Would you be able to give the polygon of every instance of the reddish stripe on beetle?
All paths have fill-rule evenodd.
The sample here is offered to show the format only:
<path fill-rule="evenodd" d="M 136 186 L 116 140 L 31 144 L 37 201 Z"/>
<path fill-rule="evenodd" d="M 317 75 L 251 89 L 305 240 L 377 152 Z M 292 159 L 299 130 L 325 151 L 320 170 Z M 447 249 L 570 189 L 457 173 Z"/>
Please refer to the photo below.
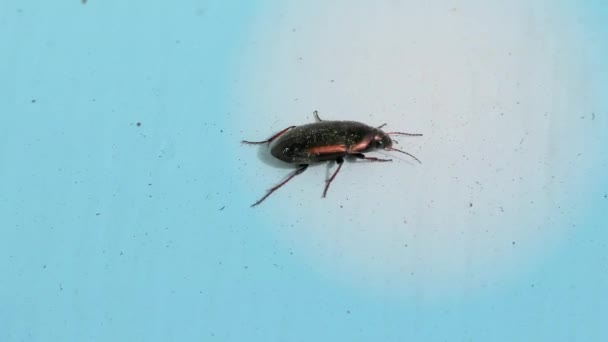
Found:
<path fill-rule="evenodd" d="M 346 152 L 346 146 L 342 144 L 338 144 L 340 145 L 333 145 L 314 147 L 308 149 L 309 154 L 313 155 L 317 155 L 328 154 L 333 153 Z"/>
<path fill-rule="evenodd" d="M 367 137 L 355 145 L 351 146 L 348 150 L 348 153 L 354 153 L 362 151 L 366 148 L 367 148 L 373 137 Z"/>

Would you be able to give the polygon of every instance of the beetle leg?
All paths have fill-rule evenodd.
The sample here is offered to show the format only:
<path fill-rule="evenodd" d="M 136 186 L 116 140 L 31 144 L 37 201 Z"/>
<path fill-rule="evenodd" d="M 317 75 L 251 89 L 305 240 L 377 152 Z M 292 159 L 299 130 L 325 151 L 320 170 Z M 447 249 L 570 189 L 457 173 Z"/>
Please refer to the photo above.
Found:
<path fill-rule="evenodd" d="M 267 194 L 263 196 L 260 200 L 259 200 L 250 206 L 253 207 L 259 204 L 263 201 L 275 191 L 281 187 L 297 175 L 301 174 L 303 172 L 307 169 L 308 165 L 309 164 L 302 164 L 304 165 L 300 165 L 298 169 L 289 176 L 283 181 L 277 185 L 272 188 L 268 190 Z"/>
<path fill-rule="evenodd" d="M 290 129 L 291 129 L 297 126 L 290 126 L 288 127 L 274 135 L 268 139 L 263 141 L 250 141 L 242 140 L 242 143 L 249 144 L 262 144 L 267 143 L 269 144 L 274 140 L 286 132 Z"/>
<path fill-rule="evenodd" d="M 387 125 L 387 123 L 383 123 L 383 124 L 375 128 L 380 129 L 383 127 Z"/>
<path fill-rule="evenodd" d="M 352 156 L 356 158 L 361 159 L 367 160 L 373 162 L 389 162 L 393 160 L 391 159 L 382 159 L 374 157 L 367 157 L 362 153 L 354 153 L 349 155 Z"/>
<path fill-rule="evenodd" d="M 323 120 L 319 117 L 318 113 L 319 112 L 315 110 L 313 113 L 314 116 L 317 122 L 322 122 Z"/>
<path fill-rule="evenodd" d="M 326 184 L 324 189 L 323 196 L 321 197 L 325 198 L 326 196 L 326 194 L 331 183 L 334 179 L 340 170 L 343 164 L 344 160 L 344 158 L 342 157 L 338 157 L 336 160 L 338 167 L 336 170 L 328 180 L 326 180 Z"/>

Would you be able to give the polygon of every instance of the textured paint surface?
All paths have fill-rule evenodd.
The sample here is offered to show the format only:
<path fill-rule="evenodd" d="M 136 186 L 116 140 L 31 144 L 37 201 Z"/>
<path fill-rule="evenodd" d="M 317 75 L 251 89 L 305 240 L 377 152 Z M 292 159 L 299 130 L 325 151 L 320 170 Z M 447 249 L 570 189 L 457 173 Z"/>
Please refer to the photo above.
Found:
<path fill-rule="evenodd" d="M 306 1 L 188 1 L 160 4 L 141 1 L 72 1 L 59 3 L 9 0 L 0 5 L 0 40 L 4 51 L 0 65 L 0 292 L 0 341 L 601 341 L 607 339 L 608 275 L 608 97 L 608 7 L 602 1 L 492 1 Z M 240 139 L 262 140 L 288 126 L 314 122 L 313 109 L 325 120 L 355 120 L 392 131 L 423 133 L 424 137 L 396 137 L 397 146 L 421 158 L 423 165 L 395 152 L 369 155 L 395 160 L 391 163 L 345 162 L 325 199 L 320 199 L 325 181 L 337 165 L 311 167 L 254 209 L 248 206 L 294 169 L 270 157 L 267 147 L 241 146 Z"/>

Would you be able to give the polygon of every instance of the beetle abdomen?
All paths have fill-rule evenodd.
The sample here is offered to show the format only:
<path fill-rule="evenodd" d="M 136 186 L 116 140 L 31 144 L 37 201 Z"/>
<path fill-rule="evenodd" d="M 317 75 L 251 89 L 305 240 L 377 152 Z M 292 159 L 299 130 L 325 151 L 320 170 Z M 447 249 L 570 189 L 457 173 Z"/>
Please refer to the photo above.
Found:
<path fill-rule="evenodd" d="M 353 146 L 359 145 L 366 140 L 375 129 L 362 123 L 349 121 L 324 121 L 296 127 L 288 131 L 276 140 L 271 150 L 271 154 L 275 157 L 285 162 L 292 163 L 306 164 L 330 160 L 334 160 L 338 157 L 348 154 Z"/>

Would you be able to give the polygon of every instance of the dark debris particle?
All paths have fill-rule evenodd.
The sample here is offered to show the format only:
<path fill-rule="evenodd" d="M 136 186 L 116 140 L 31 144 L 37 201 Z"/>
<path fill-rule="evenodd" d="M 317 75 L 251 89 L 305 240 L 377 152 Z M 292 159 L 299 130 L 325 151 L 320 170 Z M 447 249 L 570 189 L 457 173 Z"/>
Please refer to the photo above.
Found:
<path fill-rule="evenodd" d="M 473 207 L 473 203 L 469 203 L 469 207 Z"/>
<path fill-rule="evenodd" d="M 36 103 L 36 99 L 32 99 L 31 102 L 32 103 Z"/>
<path fill-rule="evenodd" d="M 82 5 L 83 4 L 87 4 L 87 0 L 81 0 Z"/>
<path fill-rule="evenodd" d="M 223 206 L 218 210 L 221 211 L 225 209 L 225 206 Z"/>
<path fill-rule="evenodd" d="M 99 216 L 100 216 L 100 213 L 99 212 L 94 215 Z"/>
<path fill-rule="evenodd" d="M 137 122 L 136 125 L 138 127 L 140 127 L 142 125 L 141 122 Z"/>

